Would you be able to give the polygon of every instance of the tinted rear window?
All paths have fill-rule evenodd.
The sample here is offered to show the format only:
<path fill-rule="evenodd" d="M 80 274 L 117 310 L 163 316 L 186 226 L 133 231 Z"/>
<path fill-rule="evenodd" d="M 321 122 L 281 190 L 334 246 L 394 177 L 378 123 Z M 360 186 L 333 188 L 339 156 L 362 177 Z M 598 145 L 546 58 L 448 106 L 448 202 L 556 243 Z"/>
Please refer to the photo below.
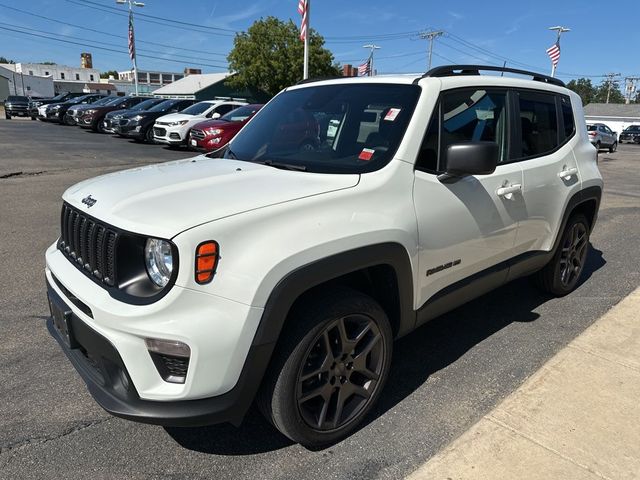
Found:
<path fill-rule="evenodd" d="M 564 128 L 564 139 L 571 137 L 575 131 L 575 122 L 571 102 L 569 97 L 562 96 L 560 99 L 561 103 L 562 113 Z"/>
<path fill-rule="evenodd" d="M 589 131 L 596 131 L 598 127 L 595 125 L 587 125 L 588 132 Z"/>

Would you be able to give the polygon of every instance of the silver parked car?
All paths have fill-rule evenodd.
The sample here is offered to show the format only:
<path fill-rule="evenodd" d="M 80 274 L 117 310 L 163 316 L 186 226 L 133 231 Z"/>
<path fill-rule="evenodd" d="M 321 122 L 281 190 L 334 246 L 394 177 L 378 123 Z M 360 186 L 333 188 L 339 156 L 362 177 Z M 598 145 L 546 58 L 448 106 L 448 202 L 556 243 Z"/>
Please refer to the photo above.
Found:
<path fill-rule="evenodd" d="M 587 124 L 587 128 L 590 141 L 598 150 L 605 148 L 608 148 L 609 152 L 612 153 L 616 151 L 618 143 L 617 140 L 617 133 L 611 130 L 607 125 L 600 123 L 595 123 L 591 124 Z"/>

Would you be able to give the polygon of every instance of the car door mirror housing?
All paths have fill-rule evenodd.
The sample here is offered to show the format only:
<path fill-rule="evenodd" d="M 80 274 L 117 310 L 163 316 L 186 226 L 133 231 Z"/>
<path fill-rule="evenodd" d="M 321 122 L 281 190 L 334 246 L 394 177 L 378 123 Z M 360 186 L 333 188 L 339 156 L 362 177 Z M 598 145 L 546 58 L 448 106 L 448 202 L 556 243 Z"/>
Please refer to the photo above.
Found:
<path fill-rule="evenodd" d="M 220 113 L 216 112 L 214 113 L 209 117 L 212 119 L 217 119 L 221 117 Z"/>
<path fill-rule="evenodd" d="M 482 141 L 466 142 L 453 144 L 448 146 L 446 152 L 446 172 L 437 178 L 441 181 L 447 183 L 468 175 L 485 175 L 493 173 L 497 167 L 499 156 L 499 147 L 496 142 Z"/>

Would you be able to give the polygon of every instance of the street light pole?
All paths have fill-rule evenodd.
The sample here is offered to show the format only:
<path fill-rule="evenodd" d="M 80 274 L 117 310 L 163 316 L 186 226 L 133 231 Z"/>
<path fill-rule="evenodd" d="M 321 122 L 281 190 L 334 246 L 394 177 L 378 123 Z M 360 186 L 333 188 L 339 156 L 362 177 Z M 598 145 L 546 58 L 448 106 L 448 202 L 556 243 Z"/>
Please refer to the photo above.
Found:
<path fill-rule="evenodd" d="M 373 76 L 374 69 L 373 68 L 373 63 L 374 51 L 381 48 L 381 47 L 374 44 L 368 44 L 363 46 L 363 48 L 367 48 L 370 49 L 369 66 L 369 76 Z"/>
<path fill-rule="evenodd" d="M 552 30 L 557 32 L 557 38 L 556 43 L 559 49 L 560 47 L 560 38 L 562 33 L 571 31 L 570 29 L 562 26 L 555 26 L 553 27 L 549 27 L 549 30 Z M 556 64 L 552 63 L 552 66 L 551 77 L 555 77 L 556 69 Z"/>
<path fill-rule="evenodd" d="M 135 92 L 136 96 L 140 95 L 139 94 L 138 76 L 137 69 L 137 57 L 135 54 L 135 36 L 134 32 L 133 11 L 133 6 L 140 7 L 144 7 L 146 3 L 139 2 L 132 0 L 116 0 L 116 4 L 128 4 L 129 10 L 129 17 L 130 21 L 129 30 L 130 28 L 129 37 L 129 42 L 131 42 L 130 48 L 130 52 L 133 52 L 132 58 L 134 78 Z"/>

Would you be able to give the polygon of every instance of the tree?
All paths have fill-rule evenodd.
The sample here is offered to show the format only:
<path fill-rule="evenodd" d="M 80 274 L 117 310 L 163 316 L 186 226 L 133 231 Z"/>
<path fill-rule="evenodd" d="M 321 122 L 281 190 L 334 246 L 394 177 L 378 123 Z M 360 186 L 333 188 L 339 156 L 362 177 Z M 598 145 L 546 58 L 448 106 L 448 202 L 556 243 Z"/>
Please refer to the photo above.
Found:
<path fill-rule="evenodd" d="M 228 79 L 229 85 L 236 88 L 256 87 L 271 95 L 277 94 L 280 90 L 297 82 L 302 79 L 304 43 L 299 39 L 299 29 L 291 20 L 284 22 L 274 17 L 270 16 L 264 19 L 257 20 L 246 32 L 236 34 L 233 48 L 228 56 L 229 68 L 237 74 Z M 324 38 L 311 28 L 309 33 L 309 65 L 310 77 L 321 77 L 336 76 L 340 74 L 338 65 L 334 63 L 333 54 L 324 47 Z"/>
<path fill-rule="evenodd" d="M 583 105 L 586 105 L 595 101 L 594 99 L 596 95 L 596 88 L 592 84 L 591 80 L 586 78 L 580 78 L 578 79 L 569 81 L 566 86 L 571 90 L 578 94 L 581 97 Z"/>
<path fill-rule="evenodd" d="M 119 79 L 118 72 L 114 70 L 110 70 L 110 71 L 103 72 L 100 74 L 100 78 L 104 79 L 108 79 L 110 77 L 108 76 L 113 76 L 115 80 Z"/>
<path fill-rule="evenodd" d="M 40 63 L 43 65 L 56 65 L 56 62 L 50 61 L 44 61 Z"/>
<path fill-rule="evenodd" d="M 0 56 L 0 64 L 14 64 L 16 63 L 12 60 L 6 58 L 2 56 Z"/>
<path fill-rule="evenodd" d="M 625 99 L 620 89 L 620 84 L 618 80 L 613 80 L 605 79 L 596 89 L 594 101 L 600 103 L 607 103 L 607 96 L 608 98 L 608 103 L 625 103 Z"/>

